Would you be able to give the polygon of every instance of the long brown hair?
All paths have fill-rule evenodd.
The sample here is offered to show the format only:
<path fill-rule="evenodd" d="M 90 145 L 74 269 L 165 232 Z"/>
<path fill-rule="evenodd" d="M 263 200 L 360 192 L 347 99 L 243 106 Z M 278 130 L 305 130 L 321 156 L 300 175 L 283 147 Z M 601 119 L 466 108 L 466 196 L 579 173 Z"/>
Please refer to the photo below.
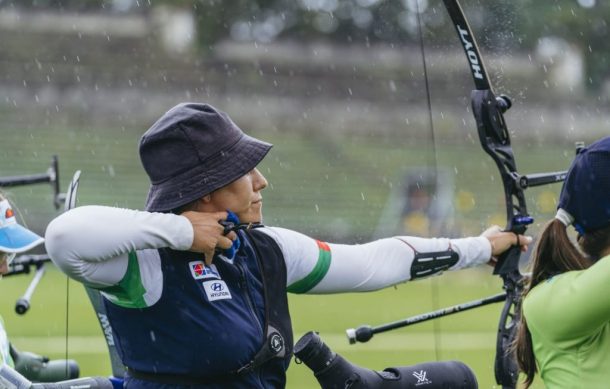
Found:
<path fill-rule="evenodd" d="M 555 275 L 569 271 L 586 269 L 594 263 L 610 245 L 610 226 L 578 236 L 578 244 L 586 256 L 576 248 L 569 239 L 565 225 L 556 218 L 546 224 L 533 251 L 531 266 L 532 272 L 523 294 L 523 298 L 537 285 Z M 533 349 L 532 341 L 525 317 L 522 313 L 513 348 L 516 354 L 517 361 L 520 369 L 526 376 L 524 383 L 526 389 L 531 385 L 538 370 Z"/>

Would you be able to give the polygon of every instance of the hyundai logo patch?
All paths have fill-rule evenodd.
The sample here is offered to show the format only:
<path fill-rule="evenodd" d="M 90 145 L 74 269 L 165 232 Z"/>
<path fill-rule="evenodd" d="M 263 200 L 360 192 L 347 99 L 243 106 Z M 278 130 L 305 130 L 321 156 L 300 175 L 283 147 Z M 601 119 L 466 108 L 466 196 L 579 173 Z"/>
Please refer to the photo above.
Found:
<path fill-rule="evenodd" d="M 232 298 L 231 294 L 226 284 L 223 280 L 212 280 L 208 281 L 201 282 L 208 300 L 211 302 L 217 300 L 228 299 Z"/>

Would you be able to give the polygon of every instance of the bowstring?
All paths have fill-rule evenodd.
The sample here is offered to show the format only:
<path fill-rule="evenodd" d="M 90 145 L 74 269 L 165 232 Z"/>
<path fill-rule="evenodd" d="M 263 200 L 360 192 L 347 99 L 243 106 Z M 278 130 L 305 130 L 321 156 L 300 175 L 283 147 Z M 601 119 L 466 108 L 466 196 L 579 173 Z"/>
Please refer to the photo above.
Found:
<path fill-rule="evenodd" d="M 66 321 L 65 330 L 65 361 L 66 359 L 65 368 L 65 372 L 67 378 L 69 373 L 68 354 L 68 347 L 69 325 L 69 291 L 70 279 L 66 274 L 66 312 L 65 323 Z"/>
<path fill-rule="evenodd" d="M 420 7 L 419 0 L 415 0 L 415 4 L 417 17 L 417 25 L 418 31 L 420 52 L 421 54 L 427 104 L 430 140 L 433 152 L 431 157 L 427 163 L 428 166 L 432 166 L 435 185 L 435 193 L 438 188 L 438 156 L 436 147 L 435 132 L 433 120 L 430 89 L 428 76 L 423 33 L 422 18 Z M 441 358 L 440 341 L 440 328 L 438 320 L 432 320 L 435 350 L 435 358 L 438 362 Z M 431 297 L 433 308 L 437 310 L 440 305 L 439 300 L 439 291 L 437 277 L 430 278 L 431 288 Z M 430 238 L 433 232 L 430 222 L 428 225 L 428 234 Z"/>

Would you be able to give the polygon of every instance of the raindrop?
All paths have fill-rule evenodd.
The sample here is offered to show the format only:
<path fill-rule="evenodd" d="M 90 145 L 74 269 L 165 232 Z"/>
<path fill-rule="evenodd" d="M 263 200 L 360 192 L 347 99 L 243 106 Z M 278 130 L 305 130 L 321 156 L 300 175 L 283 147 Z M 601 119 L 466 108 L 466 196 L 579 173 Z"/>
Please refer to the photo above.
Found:
<path fill-rule="evenodd" d="M 332 14 L 318 14 L 314 20 L 314 26 L 320 31 L 324 33 L 330 33 L 336 30 L 339 24 L 336 18 L 333 17 Z"/>

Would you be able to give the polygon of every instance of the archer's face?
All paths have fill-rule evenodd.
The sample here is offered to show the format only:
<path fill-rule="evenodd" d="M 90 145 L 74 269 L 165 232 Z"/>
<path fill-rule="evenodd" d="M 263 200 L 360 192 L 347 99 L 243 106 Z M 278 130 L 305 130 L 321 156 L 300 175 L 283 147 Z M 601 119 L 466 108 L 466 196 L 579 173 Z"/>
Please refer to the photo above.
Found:
<path fill-rule="evenodd" d="M 267 181 L 263 175 L 256 168 L 251 171 L 232 183 L 215 191 L 210 194 L 209 204 L 217 211 L 229 210 L 235 213 L 239 218 L 240 222 L 245 223 L 249 223 L 262 222 L 262 196 L 260 192 L 268 185 Z"/>

